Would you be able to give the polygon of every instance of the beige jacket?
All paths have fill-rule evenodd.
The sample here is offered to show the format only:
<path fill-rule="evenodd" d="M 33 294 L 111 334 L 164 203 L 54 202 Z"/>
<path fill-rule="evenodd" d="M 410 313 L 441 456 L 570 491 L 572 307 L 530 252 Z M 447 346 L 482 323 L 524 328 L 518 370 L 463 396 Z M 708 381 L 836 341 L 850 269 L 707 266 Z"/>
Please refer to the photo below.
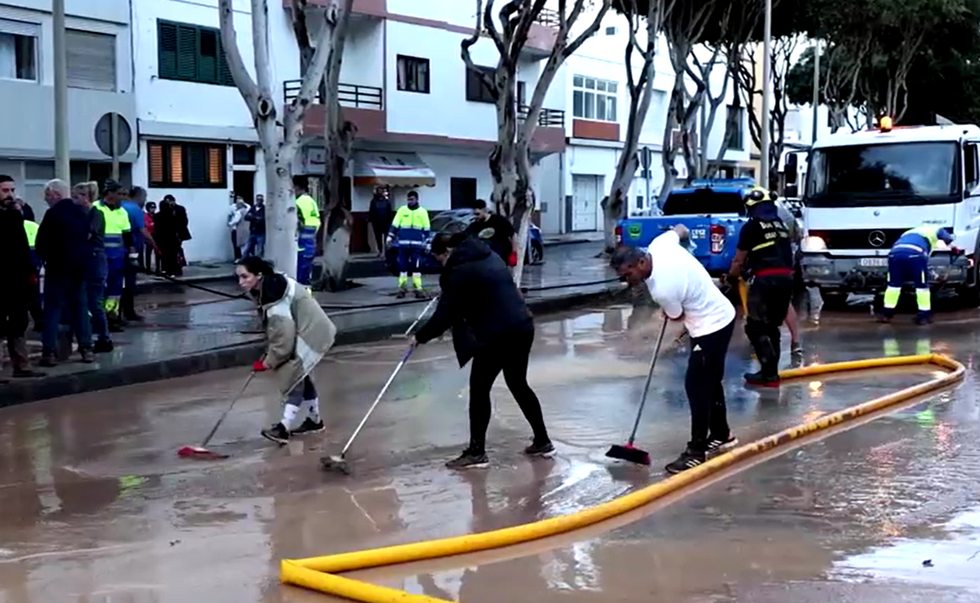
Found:
<path fill-rule="evenodd" d="M 334 344 L 337 329 L 307 288 L 290 278 L 277 275 L 286 280 L 285 293 L 278 299 L 261 305 L 265 321 L 267 339 L 266 366 L 275 371 L 283 397 L 310 374 Z"/>

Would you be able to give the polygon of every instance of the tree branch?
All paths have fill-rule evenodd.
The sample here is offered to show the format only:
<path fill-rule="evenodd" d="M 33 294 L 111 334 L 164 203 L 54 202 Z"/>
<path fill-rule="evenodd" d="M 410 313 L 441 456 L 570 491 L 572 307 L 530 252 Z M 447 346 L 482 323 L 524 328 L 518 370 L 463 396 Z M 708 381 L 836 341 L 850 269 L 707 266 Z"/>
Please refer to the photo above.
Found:
<path fill-rule="evenodd" d="M 271 96 L 273 88 L 271 66 L 271 57 L 269 49 L 268 30 L 268 0 L 252 0 L 252 12 L 251 17 L 253 45 L 255 56 L 256 80 L 261 96 Z M 270 110 L 274 111 L 274 104 Z M 259 111 L 263 109 L 260 104 Z"/>
<path fill-rule="evenodd" d="M 222 45 L 234 82 L 240 91 L 253 119 L 257 119 L 259 91 L 256 84 L 245 66 L 239 49 L 234 21 L 234 15 L 232 0 L 219 0 L 219 20 Z"/>
<path fill-rule="evenodd" d="M 476 16 L 476 22 L 473 34 L 461 42 L 461 57 L 467 69 L 478 75 L 486 87 L 495 95 L 496 94 L 494 82 L 487 74 L 474 63 L 471 54 L 471 48 L 478 42 L 486 22 L 488 31 L 502 57 L 505 49 L 504 43 L 492 22 L 492 8 L 494 0 L 487 0 L 486 11 L 482 10 L 483 0 L 476 0 L 477 11 Z"/>

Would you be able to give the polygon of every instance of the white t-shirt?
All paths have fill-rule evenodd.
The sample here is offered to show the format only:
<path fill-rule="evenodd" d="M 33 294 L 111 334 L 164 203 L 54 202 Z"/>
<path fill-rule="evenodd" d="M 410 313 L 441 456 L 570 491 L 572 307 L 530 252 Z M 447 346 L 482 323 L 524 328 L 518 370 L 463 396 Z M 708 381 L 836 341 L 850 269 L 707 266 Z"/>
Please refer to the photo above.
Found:
<path fill-rule="evenodd" d="M 695 257 L 681 246 L 677 233 L 672 230 L 657 237 L 647 249 L 652 259 L 652 272 L 646 283 L 653 299 L 671 319 L 675 319 L 683 315 L 685 327 L 692 338 L 702 337 L 717 332 L 733 321 L 736 314 L 734 306 L 721 292 L 705 269 Z"/>

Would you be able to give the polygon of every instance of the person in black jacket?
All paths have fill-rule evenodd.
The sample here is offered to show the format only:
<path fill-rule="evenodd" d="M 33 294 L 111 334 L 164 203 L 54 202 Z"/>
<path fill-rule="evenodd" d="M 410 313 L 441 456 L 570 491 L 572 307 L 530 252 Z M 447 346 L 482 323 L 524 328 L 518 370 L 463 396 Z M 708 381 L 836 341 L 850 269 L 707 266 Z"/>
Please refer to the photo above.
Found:
<path fill-rule="evenodd" d="M 32 261 L 22 213 L 15 205 L 15 181 L 9 176 L 0 174 L 0 256 L 4 264 L 4 283 L 0 296 L 0 336 L 5 337 L 13 369 L 13 377 L 20 378 L 44 376 L 31 368 L 28 356 L 25 334 L 28 324 L 28 303 L 30 294 L 36 283 L 36 275 Z"/>
<path fill-rule="evenodd" d="M 36 251 L 45 264 L 44 303 L 45 318 L 42 339 L 42 354 L 41 365 L 49 367 L 56 365 L 57 340 L 63 311 L 68 311 L 68 324 L 77 337 L 82 361 L 89 364 L 94 361 L 92 346 L 92 331 L 87 308 L 86 277 L 91 249 L 89 243 L 90 219 L 83 209 L 72 200 L 69 187 L 65 182 L 56 179 L 48 182 L 45 188 L 45 199 L 49 206 L 38 231 Z"/>
<path fill-rule="evenodd" d="M 461 367 L 473 358 L 470 380 L 470 443 L 460 457 L 447 463 L 447 468 L 458 469 L 488 466 L 485 441 L 491 413 L 490 391 L 495 380 L 502 370 L 507 385 L 533 430 L 534 442 L 524 450 L 527 455 L 548 456 L 555 452 L 546 429 L 539 400 L 526 381 L 529 356 L 534 338 L 533 319 L 503 260 L 484 243 L 463 233 L 454 235 L 440 234 L 432 242 L 431 253 L 445 266 L 440 281 L 441 294 L 436 310 L 427 323 L 419 329 L 412 342 L 413 346 L 433 340 L 447 330 L 452 329 L 455 350 Z"/>

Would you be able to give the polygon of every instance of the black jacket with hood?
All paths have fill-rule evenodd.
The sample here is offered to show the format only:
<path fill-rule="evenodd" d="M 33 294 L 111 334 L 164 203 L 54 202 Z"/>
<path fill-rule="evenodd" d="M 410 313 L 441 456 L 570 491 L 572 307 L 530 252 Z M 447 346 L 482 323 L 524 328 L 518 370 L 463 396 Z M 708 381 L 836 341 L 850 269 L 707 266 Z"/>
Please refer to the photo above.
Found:
<path fill-rule="evenodd" d="M 510 271 L 502 259 L 480 240 L 467 237 L 452 253 L 440 278 L 441 293 L 437 307 L 432 317 L 416 334 L 417 341 L 424 344 L 452 328 L 454 347 L 461 367 L 465 365 L 479 349 L 495 343 L 500 338 L 516 332 L 533 331 L 533 318 L 514 282 Z"/>

